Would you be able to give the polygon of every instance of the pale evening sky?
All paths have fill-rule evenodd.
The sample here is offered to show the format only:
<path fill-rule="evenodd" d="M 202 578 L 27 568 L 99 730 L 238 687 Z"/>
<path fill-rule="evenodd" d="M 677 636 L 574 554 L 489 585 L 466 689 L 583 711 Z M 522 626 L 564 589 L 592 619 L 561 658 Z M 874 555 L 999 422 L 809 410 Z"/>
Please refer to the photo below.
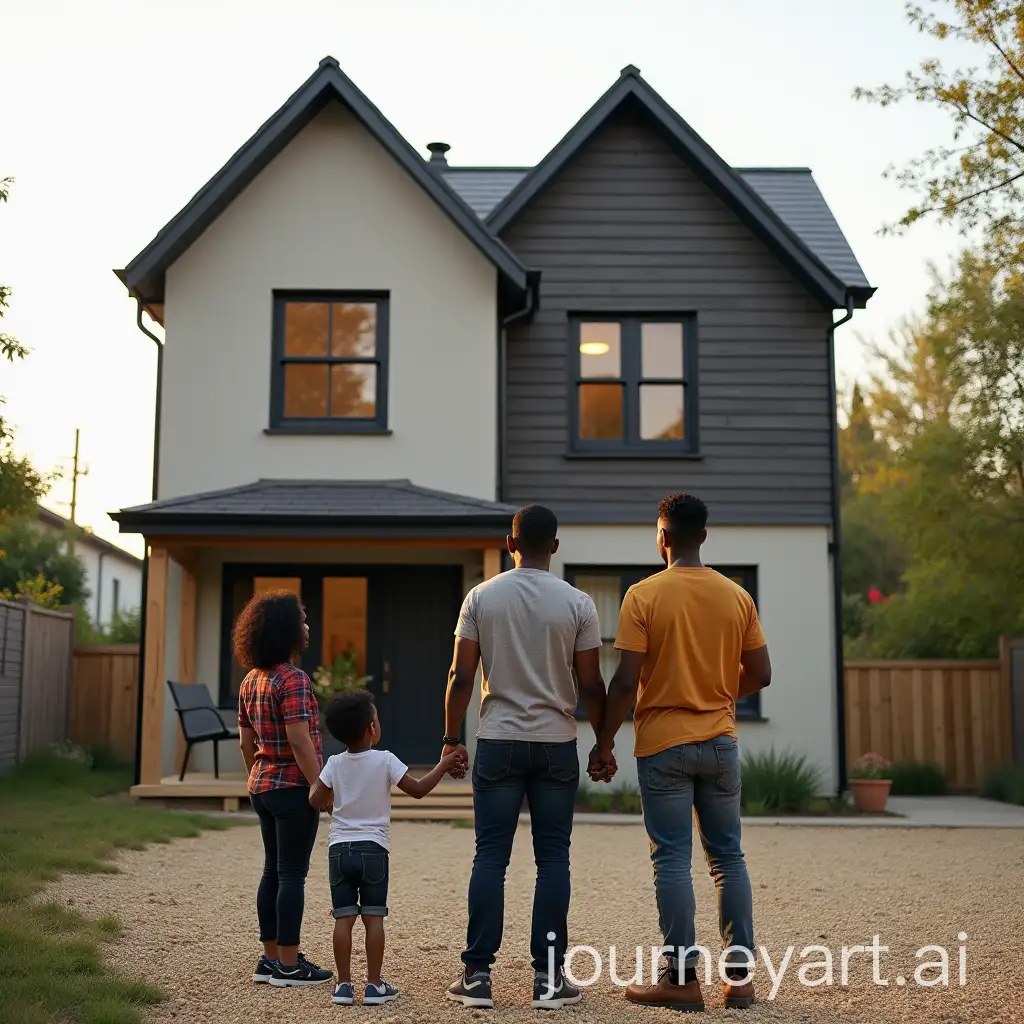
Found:
<path fill-rule="evenodd" d="M 529 164 L 540 160 L 630 62 L 726 160 L 735 165 L 808 165 L 878 293 L 838 337 L 841 382 L 865 371 L 861 337 L 882 341 L 904 316 L 920 310 L 928 283 L 927 261 L 945 266 L 961 244 L 952 230 L 926 225 L 901 238 L 879 237 L 878 228 L 904 211 L 910 197 L 880 173 L 949 137 L 945 119 L 915 104 L 885 111 L 851 99 L 853 87 L 895 80 L 926 55 L 968 64 L 978 56 L 922 36 L 906 24 L 900 0 L 865 0 L 855 5 L 806 0 L 633 0 L 627 5 L 595 0 L 375 0 L 371 2 L 280 0 L 0 0 L 0 176 L 16 177 L 11 202 L 0 210 L 0 281 L 13 286 L 12 308 L 2 324 L 33 350 L 23 364 L 0 364 L 0 388 L 21 449 L 42 468 L 69 467 L 76 426 L 90 474 L 81 481 L 78 522 L 138 552 L 139 538 L 120 535 L 106 513 L 150 498 L 155 348 L 136 328 L 134 306 L 110 270 L 126 264 L 329 53 L 417 149 L 436 139 L 450 143 L 452 164 Z M 71 476 L 56 484 L 47 503 L 66 515 Z"/>

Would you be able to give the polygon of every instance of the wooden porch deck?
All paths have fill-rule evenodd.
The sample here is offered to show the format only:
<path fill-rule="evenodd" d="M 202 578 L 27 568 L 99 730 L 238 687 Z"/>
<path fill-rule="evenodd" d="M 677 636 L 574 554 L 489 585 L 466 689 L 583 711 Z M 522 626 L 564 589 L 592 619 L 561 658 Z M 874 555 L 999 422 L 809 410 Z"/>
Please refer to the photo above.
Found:
<path fill-rule="evenodd" d="M 172 801 L 178 799 L 199 800 L 220 803 L 225 811 L 237 811 L 248 801 L 247 780 L 243 772 L 222 772 L 219 778 L 208 772 L 189 772 L 181 782 L 176 775 L 163 777 L 158 783 L 144 783 L 132 786 L 128 794 L 134 798 Z M 431 794 L 421 800 L 415 800 L 395 788 L 392 792 L 392 820 L 473 820 L 472 787 L 470 781 L 445 778 Z M 422 775 L 428 768 L 414 766 L 413 775 Z"/>

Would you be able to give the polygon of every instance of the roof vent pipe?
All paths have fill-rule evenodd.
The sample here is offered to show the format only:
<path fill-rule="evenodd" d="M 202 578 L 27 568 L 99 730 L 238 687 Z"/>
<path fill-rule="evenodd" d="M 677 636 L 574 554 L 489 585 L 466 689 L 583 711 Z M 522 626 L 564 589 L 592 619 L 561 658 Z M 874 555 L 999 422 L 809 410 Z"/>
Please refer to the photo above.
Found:
<path fill-rule="evenodd" d="M 448 166 L 446 154 L 451 148 L 449 144 L 442 142 L 432 142 L 427 144 L 427 148 L 430 153 L 429 162 L 436 169 Z"/>

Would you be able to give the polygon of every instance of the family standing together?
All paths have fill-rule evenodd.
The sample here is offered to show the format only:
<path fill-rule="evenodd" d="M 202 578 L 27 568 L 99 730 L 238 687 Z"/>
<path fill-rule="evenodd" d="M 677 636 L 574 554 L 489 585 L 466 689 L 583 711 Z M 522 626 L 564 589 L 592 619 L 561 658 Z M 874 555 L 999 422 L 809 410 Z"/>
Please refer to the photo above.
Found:
<path fill-rule="evenodd" d="M 266 861 L 256 900 L 262 951 L 252 981 L 286 988 L 327 983 L 335 977 L 299 952 L 305 883 L 321 810 L 330 812 L 329 871 L 337 978 L 333 1001 L 344 1006 L 356 1002 L 350 959 L 355 921 L 363 919 L 368 977 L 361 998 L 366 1006 L 391 1002 L 400 992 L 382 976 L 389 879 L 391 787 L 419 799 L 433 790 L 445 774 L 463 778 L 470 762 L 459 734 L 482 666 L 481 706 L 472 771 L 476 850 L 469 886 L 467 935 L 462 972 L 447 990 L 448 999 L 476 1008 L 492 1007 L 491 968 L 502 941 L 505 875 L 523 802 L 529 807 L 537 871 L 530 944 L 534 973 L 532 1007 L 551 1010 L 581 1001 L 582 994 L 563 973 L 570 897 L 569 852 L 579 772 L 574 711 L 580 701 L 597 736 L 586 770 L 594 782 L 609 782 L 617 770 L 613 739 L 632 708 L 643 815 L 650 841 L 659 921 L 667 950 L 664 967 L 652 985 L 630 985 L 624 994 L 630 1002 L 679 1010 L 704 1009 L 697 962 L 691 865 L 693 815 L 717 891 L 721 937 L 728 952 L 724 984 L 725 1006 L 744 1009 L 754 1002 L 752 893 L 740 841 L 740 763 L 735 724 L 735 702 L 771 683 L 771 666 L 754 603 L 745 590 L 701 563 L 700 548 L 706 538 L 707 508 L 691 494 L 672 494 L 658 507 L 657 546 L 667 569 L 630 588 L 622 602 L 615 644 L 621 659 L 606 691 L 600 668 L 601 629 L 593 600 L 549 571 L 558 544 L 555 514 L 535 504 L 516 512 L 507 544 L 516 566 L 471 590 L 459 615 L 445 706 L 445 732 L 439 764 L 417 780 L 396 755 L 377 746 L 383 735 L 372 696 L 367 690 L 338 694 L 326 710 L 326 727 L 347 749 L 323 762 L 319 709 L 308 677 L 291 663 L 308 644 L 308 628 L 299 598 L 283 591 L 254 597 L 235 624 L 234 654 L 248 671 L 239 693 L 239 731 L 253 807 L 259 818 Z"/>

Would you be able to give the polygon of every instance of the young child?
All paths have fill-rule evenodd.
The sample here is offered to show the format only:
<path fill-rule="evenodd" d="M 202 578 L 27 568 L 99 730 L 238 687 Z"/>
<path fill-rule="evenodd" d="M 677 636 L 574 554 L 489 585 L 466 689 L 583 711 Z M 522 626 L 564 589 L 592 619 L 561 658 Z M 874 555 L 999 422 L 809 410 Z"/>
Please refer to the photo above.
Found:
<path fill-rule="evenodd" d="M 446 755 L 421 779 L 412 779 L 405 764 L 390 751 L 373 749 L 381 737 L 381 729 L 372 694 L 362 689 L 336 695 L 326 710 L 326 726 L 331 735 L 347 746 L 346 752 L 329 757 L 308 799 L 317 810 L 332 810 L 329 838 L 329 874 L 335 926 L 333 940 L 338 976 L 333 1002 L 351 1006 L 355 1000 L 351 972 L 352 931 L 357 915 L 362 917 L 366 938 L 367 976 L 363 1005 L 378 1005 L 397 999 L 400 991 L 381 977 L 385 943 L 383 918 L 388 914 L 389 838 L 392 785 L 418 800 L 430 793 L 450 769 L 465 762 L 464 754 L 456 750 Z"/>

